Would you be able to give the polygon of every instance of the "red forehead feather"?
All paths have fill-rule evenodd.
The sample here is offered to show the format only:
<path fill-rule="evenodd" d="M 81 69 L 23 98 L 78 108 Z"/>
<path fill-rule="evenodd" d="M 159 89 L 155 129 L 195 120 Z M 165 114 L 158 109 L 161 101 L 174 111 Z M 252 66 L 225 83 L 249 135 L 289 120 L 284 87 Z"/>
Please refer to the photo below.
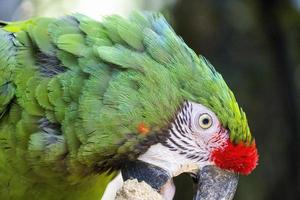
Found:
<path fill-rule="evenodd" d="M 223 169 L 227 169 L 241 174 L 246 175 L 250 174 L 255 168 L 257 165 L 258 159 L 258 155 L 256 145 L 254 141 L 252 145 L 247 145 L 243 143 L 238 144 L 234 144 L 228 140 L 226 145 L 225 146 L 225 147 L 214 150 L 211 155 L 211 160 L 219 167 Z"/>

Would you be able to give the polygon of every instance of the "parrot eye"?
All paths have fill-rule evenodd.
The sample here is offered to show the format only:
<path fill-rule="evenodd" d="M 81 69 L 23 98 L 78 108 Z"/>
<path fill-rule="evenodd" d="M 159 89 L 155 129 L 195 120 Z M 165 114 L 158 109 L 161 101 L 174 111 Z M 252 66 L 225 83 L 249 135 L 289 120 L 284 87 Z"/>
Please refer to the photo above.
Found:
<path fill-rule="evenodd" d="M 204 129 L 207 129 L 211 127 L 212 125 L 212 118 L 209 114 L 205 113 L 203 115 L 202 113 L 199 117 L 199 126 Z"/>

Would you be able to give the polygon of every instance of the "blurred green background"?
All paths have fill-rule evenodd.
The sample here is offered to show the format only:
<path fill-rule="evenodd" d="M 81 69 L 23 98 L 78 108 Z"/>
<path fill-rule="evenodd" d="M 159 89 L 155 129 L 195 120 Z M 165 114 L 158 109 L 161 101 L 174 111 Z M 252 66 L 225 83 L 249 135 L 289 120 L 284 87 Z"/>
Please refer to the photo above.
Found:
<path fill-rule="evenodd" d="M 258 147 L 260 155 L 260 160 L 257 169 L 250 175 L 246 177 L 241 177 L 235 200 L 249 200 L 300 199 L 300 120 L 299 116 L 300 88 L 300 0 L 273 1 L 269 0 L 71 0 L 0 0 L 0 20 L 17 20 L 24 19 L 34 16 L 59 16 L 76 12 L 82 13 L 100 20 L 101 16 L 116 13 L 126 16 L 131 10 L 143 9 L 159 11 L 163 12 L 176 31 L 192 49 L 208 58 L 211 62 L 223 76 L 235 94 L 240 104 L 247 113 L 250 126 Z M 192 199 L 192 182 L 185 174 L 175 178 L 176 184 L 176 199 Z"/>

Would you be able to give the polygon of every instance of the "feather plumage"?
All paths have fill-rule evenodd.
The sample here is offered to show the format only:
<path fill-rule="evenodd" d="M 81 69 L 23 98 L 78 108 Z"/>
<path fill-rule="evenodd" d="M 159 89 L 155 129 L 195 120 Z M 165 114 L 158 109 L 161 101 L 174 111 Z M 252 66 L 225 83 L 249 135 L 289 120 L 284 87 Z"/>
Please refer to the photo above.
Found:
<path fill-rule="evenodd" d="M 17 199 L 40 199 L 41 195 L 46 199 L 86 199 L 96 199 L 101 196 L 106 185 L 113 175 L 104 174 L 118 169 L 124 160 L 134 160 L 156 142 L 164 140 L 169 123 L 185 100 L 192 100 L 208 107 L 216 113 L 224 126 L 230 129 L 230 137 L 232 141 L 250 144 L 252 139 L 244 112 L 239 107 L 233 95 L 222 78 L 205 58 L 197 56 L 176 34 L 161 15 L 148 13 L 133 13 L 127 20 L 118 16 L 109 16 L 102 22 L 95 21 L 85 16 L 77 14 L 57 19 L 38 18 L 25 22 L 20 22 L 4 25 L 0 30 L 0 142 L 0 184 L 7 184 L 11 187 L 0 186 L 0 199 L 12 198 Z M 138 126 L 143 122 L 149 129 L 146 134 L 140 134 Z"/>

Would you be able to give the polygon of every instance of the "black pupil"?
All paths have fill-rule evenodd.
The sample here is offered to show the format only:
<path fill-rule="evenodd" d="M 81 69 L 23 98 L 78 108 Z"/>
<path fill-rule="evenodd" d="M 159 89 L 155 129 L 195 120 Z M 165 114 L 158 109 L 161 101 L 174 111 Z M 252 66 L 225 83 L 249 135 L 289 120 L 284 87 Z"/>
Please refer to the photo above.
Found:
<path fill-rule="evenodd" d="M 202 123 L 205 125 L 209 124 L 209 120 L 210 119 L 206 118 L 202 120 Z"/>

